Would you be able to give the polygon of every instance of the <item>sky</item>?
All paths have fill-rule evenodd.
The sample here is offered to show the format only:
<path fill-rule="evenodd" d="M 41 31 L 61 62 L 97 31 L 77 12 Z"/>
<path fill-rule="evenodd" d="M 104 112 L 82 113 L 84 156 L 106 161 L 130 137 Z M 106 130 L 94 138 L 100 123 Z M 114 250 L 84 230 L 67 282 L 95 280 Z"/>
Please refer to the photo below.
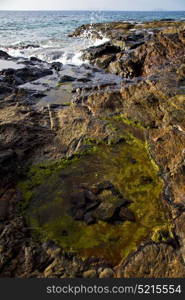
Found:
<path fill-rule="evenodd" d="M 0 0 L 0 10 L 142 10 L 185 10 L 185 0 L 125 0 L 30 0 Z"/>

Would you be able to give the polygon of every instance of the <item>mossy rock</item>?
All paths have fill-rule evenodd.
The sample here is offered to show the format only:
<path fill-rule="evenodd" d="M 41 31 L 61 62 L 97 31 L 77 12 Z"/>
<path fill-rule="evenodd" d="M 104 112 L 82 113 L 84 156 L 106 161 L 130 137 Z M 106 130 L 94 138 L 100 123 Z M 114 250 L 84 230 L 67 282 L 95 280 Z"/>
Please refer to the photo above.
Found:
<path fill-rule="evenodd" d="M 159 176 L 159 169 L 151 159 L 148 151 L 148 147 L 145 141 L 134 136 L 129 132 L 127 132 L 123 134 L 124 140 L 122 143 L 115 145 L 108 145 L 101 143 L 95 146 L 95 150 L 75 157 L 69 160 L 61 160 L 56 162 L 33 166 L 28 170 L 26 181 L 22 181 L 17 185 L 23 194 L 25 207 L 25 212 L 29 224 L 31 228 L 35 228 L 35 232 L 40 234 L 42 240 L 50 239 L 55 241 L 66 251 L 72 250 L 77 252 L 82 257 L 88 257 L 92 256 L 106 259 L 113 264 L 117 264 L 135 250 L 143 240 L 152 235 L 153 231 L 169 224 L 168 217 L 168 213 L 163 206 L 161 201 L 163 186 L 163 182 Z M 86 222 L 74 220 L 70 214 L 70 197 L 81 185 L 92 186 L 104 181 L 110 181 L 130 203 L 129 208 L 135 216 L 135 222 L 126 221 L 115 224 L 111 224 L 104 221 L 99 221 L 95 224 L 87 225 Z M 104 195 L 105 200 L 109 202 L 109 195 Z M 110 202 L 114 203 L 114 197 L 110 197 Z"/>
<path fill-rule="evenodd" d="M 174 239 L 173 228 L 172 224 L 168 223 L 170 224 L 165 224 L 161 226 L 156 226 L 158 227 L 153 228 L 153 231 L 151 237 L 152 240 L 157 243 L 164 242 L 168 242 L 169 239 Z"/>

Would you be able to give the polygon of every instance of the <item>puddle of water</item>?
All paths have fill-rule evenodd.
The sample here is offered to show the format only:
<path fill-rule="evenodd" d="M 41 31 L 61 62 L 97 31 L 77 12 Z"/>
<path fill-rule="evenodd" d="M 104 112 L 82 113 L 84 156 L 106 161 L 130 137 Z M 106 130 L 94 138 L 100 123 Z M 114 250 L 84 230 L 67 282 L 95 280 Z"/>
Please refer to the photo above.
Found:
<path fill-rule="evenodd" d="M 2 71 L 2 70 L 11 68 L 12 69 L 20 69 L 25 67 L 25 65 L 21 64 L 19 64 L 13 61 L 0 59 L 0 71 Z"/>
<path fill-rule="evenodd" d="M 160 199 L 163 186 L 163 184 L 157 173 L 156 169 L 149 158 L 148 153 L 143 142 L 137 139 L 132 142 L 114 146 L 98 146 L 98 150 L 94 153 L 86 155 L 64 166 L 58 167 L 57 165 L 51 169 L 46 166 L 37 166 L 30 171 L 28 181 L 19 184 L 21 188 L 31 201 L 28 211 L 28 217 L 30 225 L 36 232 L 40 232 L 44 239 L 51 239 L 56 241 L 63 248 L 67 250 L 74 250 L 82 256 L 87 257 L 93 256 L 103 258 L 114 264 L 118 263 L 129 254 L 136 249 L 140 242 L 148 236 L 156 226 L 162 226 L 167 223 L 167 216 Z M 127 221 L 116 225 L 100 221 L 92 225 L 87 225 L 82 221 L 76 221 L 69 215 L 71 194 L 78 190 L 80 185 L 90 186 L 106 180 L 111 181 L 114 185 L 122 194 L 127 199 L 133 202 L 129 207 L 134 213 L 136 218 L 136 222 L 131 222 Z M 143 178 L 151 178 L 149 182 L 143 181 Z M 47 177 L 42 176 L 46 171 Z"/>
<path fill-rule="evenodd" d="M 73 97 L 72 90 L 79 88 L 86 88 L 90 90 L 97 87 L 99 85 L 105 85 L 105 89 L 108 85 L 110 89 L 113 86 L 118 87 L 121 81 L 120 77 L 113 74 L 108 74 L 101 71 L 94 71 L 94 69 L 90 67 L 87 69 L 82 66 L 80 67 L 67 65 L 63 67 L 63 69 L 57 73 L 55 71 L 53 75 L 46 76 L 37 80 L 23 84 L 18 87 L 35 91 L 43 92 L 46 95 L 42 98 L 37 100 L 36 107 L 41 108 L 50 104 L 63 104 L 70 103 Z M 75 79 L 72 81 L 64 82 L 60 83 L 60 79 L 64 76 L 70 76 Z"/>
<path fill-rule="evenodd" d="M 40 108 L 43 107 L 47 106 L 49 104 L 67 104 L 71 103 L 72 97 L 73 97 L 72 92 L 71 92 L 73 88 L 71 84 L 64 84 L 66 85 L 59 86 L 53 89 L 49 90 L 46 94 L 46 96 L 41 99 L 36 103 L 36 107 Z"/>

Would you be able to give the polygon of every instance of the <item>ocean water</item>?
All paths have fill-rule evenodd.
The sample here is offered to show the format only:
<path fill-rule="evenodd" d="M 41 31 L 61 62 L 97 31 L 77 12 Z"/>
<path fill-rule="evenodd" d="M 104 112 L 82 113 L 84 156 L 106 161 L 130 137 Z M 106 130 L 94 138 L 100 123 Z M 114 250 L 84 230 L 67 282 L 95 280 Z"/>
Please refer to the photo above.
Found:
<path fill-rule="evenodd" d="M 82 63 L 80 58 L 81 54 L 79 51 L 89 46 L 101 44 L 107 40 L 103 36 L 101 40 L 86 39 L 86 36 L 79 38 L 71 38 L 67 35 L 82 24 L 91 23 L 117 21 L 136 21 L 140 22 L 152 20 L 167 19 L 185 20 L 185 12 L 163 12 L 135 12 L 107 11 L 0 11 L 0 48 L 13 56 L 20 57 L 28 57 L 35 56 L 48 62 L 59 61 L 65 64 L 75 64 L 77 65 Z"/>

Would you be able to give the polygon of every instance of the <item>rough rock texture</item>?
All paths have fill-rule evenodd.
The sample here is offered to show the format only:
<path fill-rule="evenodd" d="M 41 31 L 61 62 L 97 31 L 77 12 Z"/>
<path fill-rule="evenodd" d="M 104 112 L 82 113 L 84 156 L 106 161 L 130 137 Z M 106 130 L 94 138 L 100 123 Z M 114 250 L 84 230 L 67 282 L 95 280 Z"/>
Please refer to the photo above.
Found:
<path fill-rule="evenodd" d="M 184 22 L 168 22 L 163 22 L 145 23 L 141 25 L 137 24 L 134 25 L 125 23 L 111 24 L 107 31 L 108 24 L 103 25 L 97 24 L 93 25 L 92 30 L 96 30 L 106 37 L 111 39 L 110 41 L 97 47 L 92 47 L 88 49 L 84 50 L 83 58 L 88 60 L 92 63 L 113 73 L 118 74 L 125 78 L 125 77 L 129 78 L 152 74 L 155 72 L 156 66 L 163 65 L 169 62 L 177 56 L 184 54 Z M 85 27 L 80 27 L 74 34 L 75 36 L 83 33 Z M 132 28 L 132 31 L 128 30 Z"/>
<path fill-rule="evenodd" d="M 183 262 L 181 257 L 178 252 L 176 253 L 172 247 L 164 244 L 151 244 L 143 247 L 132 257 L 130 258 L 128 263 L 122 267 L 118 268 L 117 275 L 118 277 L 122 277 L 153 278 L 170 278 L 172 277 L 177 278 L 181 278 L 185 276 L 185 271 Z"/>
<path fill-rule="evenodd" d="M 101 90 L 93 86 L 87 90 L 80 90 L 72 105 L 47 107 L 37 110 L 33 105 L 33 99 L 30 92 L 19 87 L 20 81 L 29 81 L 46 75 L 61 67 L 55 65 L 50 69 L 46 66 L 27 66 L 28 69 L 1 71 L 0 92 L 0 174 L 1 178 L 0 187 L 0 277 L 95 277 L 185 277 L 185 235 L 184 231 L 185 217 L 185 191 L 184 187 L 185 173 L 185 123 L 184 119 L 185 107 L 185 35 L 183 22 L 163 21 L 140 24 L 114 23 L 108 26 L 97 24 L 94 29 L 94 35 L 104 33 L 111 39 L 110 43 L 103 46 L 85 51 L 84 56 L 88 55 L 89 60 L 100 67 L 124 77 L 120 88 L 114 90 L 110 87 Z M 146 142 L 151 157 L 159 167 L 159 173 L 164 183 L 163 192 L 160 199 L 169 214 L 169 218 L 173 228 L 169 232 L 165 229 L 155 232 L 155 241 L 151 241 L 151 237 L 146 237 L 134 252 L 125 258 L 117 265 L 110 264 L 106 259 L 89 257 L 84 261 L 72 251 L 65 251 L 54 242 L 50 240 L 43 242 L 38 238 L 34 238 L 33 229 L 28 226 L 27 221 L 20 211 L 20 204 L 25 202 L 17 186 L 17 181 L 24 179 L 28 167 L 45 161 L 50 162 L 57 159 L 70 158 L 79 153 L 89 150 L 92 146 L 93 139 L 99 142 L 117 145 L 123 142 L 125 137 L 109 122 L 114 117 L 125 121 L 123 131 L 130 130 Z M 129 218 L 131 222 L 135 222 L 135 215 L 126 207 L 114 207 L 109 204 L 101 206 L 97 193 L 97 186 L 88 188 L 88 195 L 90 202 L 96 212 L 102 218 L 102 210 L 104 221 L 113 217 L 116 210 L 120 218 Z M 87 30 L 89 26 L 83 26 L 73 34 L 76 36 Z M 151 178 L 143 178 L 143 184 L 150 184 Z M 4 53 L 0 53 L 0 57 L 4 59 L 9 57 Z M 89 216 L 85 216 L 87 224 L 92 221 Z M 87 203 L 83 203 L 83 209 L 87 209 Z M 131 157 L 132 164 L 138 163 Z M 148 33 L 152 28 L 154 35 Z M 141 32 L 128 31 L 134 29 Z"/>

